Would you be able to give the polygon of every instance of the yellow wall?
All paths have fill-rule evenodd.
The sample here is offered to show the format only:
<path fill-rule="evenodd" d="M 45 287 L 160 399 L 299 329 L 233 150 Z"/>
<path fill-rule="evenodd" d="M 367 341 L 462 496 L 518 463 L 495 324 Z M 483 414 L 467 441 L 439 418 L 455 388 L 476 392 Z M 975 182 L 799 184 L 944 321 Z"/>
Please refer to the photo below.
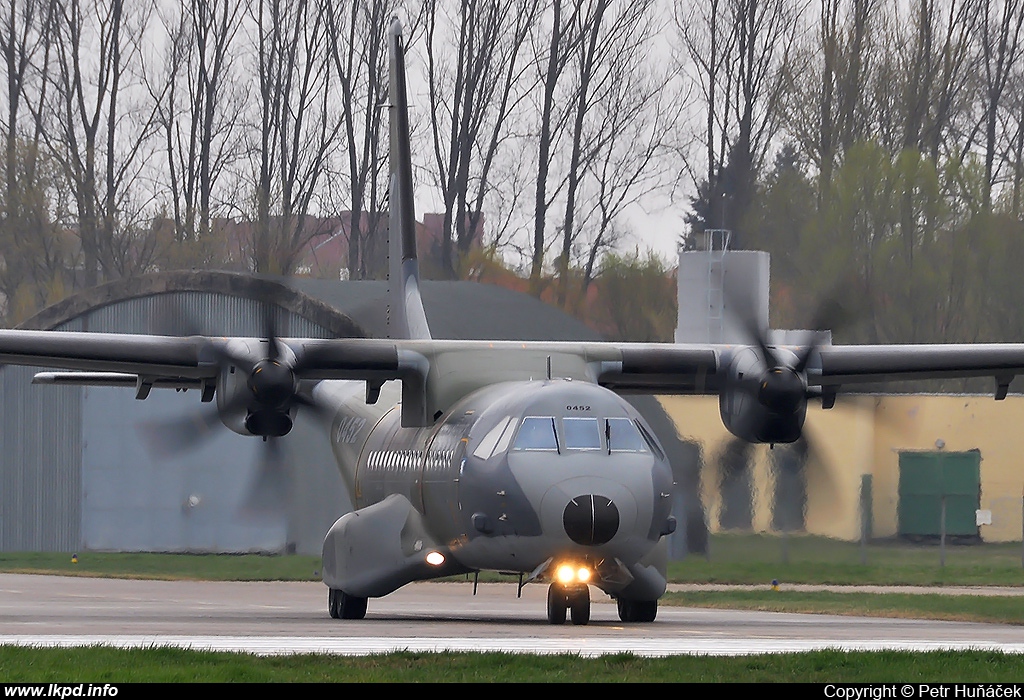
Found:
<path fill-rule="evenodd" d="M 935 450 L 940 439 L 945 451 L 981 450 L 981 508 L 992 510 L 992 525 L 981 525 L 981 536 L 987 541 L 1021 540 L 1023 495 L 1024 491 L 1024 396 L 1010 396 L 998 403 L 990 396 L 926 396 L 866 396 L 840 397 L 833 409 L 809 408 L 805 431 L 812 448 L 807 470 L 807 532 L 848 540 L 860 538 L 859 494 L 862 475 L 871 474 L 873 479 L 873 535 L 878 538 L 896 535 L 900 451 Z M 711 529 L 717 530 L 720 501 L 717 493 L 719 456 L 730 436 L 720 420 L 717 397 L 661 397 L 661 402 L 675 422 L 680 437 L 699 443 L 702 453 L 702 495 Z M 754 461 L 754 530 L 770 530 L 772 481 L 769 446 L 757 446 Z"/>

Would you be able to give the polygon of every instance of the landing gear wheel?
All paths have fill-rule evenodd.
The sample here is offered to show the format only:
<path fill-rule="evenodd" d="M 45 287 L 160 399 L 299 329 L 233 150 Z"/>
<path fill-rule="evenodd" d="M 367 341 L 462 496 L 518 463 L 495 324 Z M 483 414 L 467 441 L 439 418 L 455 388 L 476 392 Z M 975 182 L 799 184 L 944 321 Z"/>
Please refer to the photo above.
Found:
<path fill-rule="evenodd" d="M 332 619 L 340 619 L 340 612 L 337 600 L 341 593 L 338 589 L 329 589 L 329 612 Z"/>
<path fill-rule="evenodd" d="M 590 619 L 591 605 L 589 587 L 584 586 L 579 589 L 572 592 L 569 597 L 569 601 L 571 620 L 574 625 L 587 625 Z"/>
<path fill-rule="evenodd" d="M 656 617 L 658 604 L 658 600 L 648 601 L 640 601 L 617 598 L 617 606 L 619 619 L 624 622 L 653 622 Z"/>
<path fill-rule="evenodd" d="M 553 625 L 560 625 L 566 622 L 568 604 L 568 600 L 566 592 L 564 588 L 556 584 L 551 584 L 548 589 L 547 602 L 547 612 L 548 622 Z"/>
<path fill-rule="evenodd" d="M 330 589 L 329 594 L 329 609 L 331 617 L 335 619 L 364 619 L 367 607 L 367 598 L 362 598 L 349 595 L 338 589 Z"/>

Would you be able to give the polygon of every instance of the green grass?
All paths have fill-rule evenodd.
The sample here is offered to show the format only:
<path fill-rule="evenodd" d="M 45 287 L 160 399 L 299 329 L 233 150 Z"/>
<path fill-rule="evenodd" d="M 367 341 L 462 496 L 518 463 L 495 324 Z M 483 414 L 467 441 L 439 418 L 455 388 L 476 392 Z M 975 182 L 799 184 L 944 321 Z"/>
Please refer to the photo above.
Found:
<path fill-rule="evenodd" d="M 987 585 L 1024 586 L 1020 543 L 966 545 L 947 545 L 945 566 L 940 566 L 940 550 L 937 543 L 917 544 L 899 541 L 872 542 L 864 552 L 866 563 L 862 563 L 862 550 L 859 544 L 811 536 L 782 537 L 759 535 L 725 535 L 711 536 L 710 556 L 692 555 L 685 560 L 669 563 L 669 580 L 678 583 L 714 583 L 765 584 L 776 578 L 779 582 L 846 585 L 855 584 L 942 586 L 947 585 Z"/>
<path fill-rule="evenodd" d="M 238 581 L 257 581 L 280 580 L 287 581 L 320 580 L 320 557 L 300 555 L 278 556 L 249 554 L 243 555 L 213 555 L 80 552 L 77 563 L 72 563 L 72 553 L 0 552 L 0 573 L 38 573 L 68 575 L 176 580 L 180 579 Z"/>
<path fill-rule="evenodd" d="M 669 580 L 674 583 L 713 583 L 766 584 L 775 579 L 785 583 L 909 585 L 987 585 L 1024 586 L 1020 543 L 947 546 L 945 567 L 941 565 L 938 545 L 887 541 L 873 543 L 866 549 L 866 563 L 862 565 L 860 544 L 809 536 L 780 537 L 759 535 L 715 535 L 711 537 L 710 558 L 697 554 L 669 565 Z M 317 556 L 211 555 L 109 553 L 80 552 L 77 564 L 71 563 L 71 553 L 0 553 L 0 572 L 43 573 L 140 578 L 222 580 L 319 580 L 320 560 Z M 513 577 L 484 572 L 481 581 L 516 581 Z"/>
<path fill-rule="evenodd" d="M 993 652 L 853 652 L 830 651 L 733 657 L 678 656 L 663 658 L 644 658 L 622 653 L 589 659 L 573 655 L 537 655 L 490 653 L 404 653 L 359 657 L 308 655 L 261 657 L 246 654 L 203 652 L 166 648 L 118 650 L 110 648 L 32 649 L 0 646 L 0 677 L 7 683 L 248 682 L 532 682 L 598 683 L 603 682 L 798 682 L 821 683 L 852 682 L 1018 682 L 1024 675 L 1024 655 L 1009 655 Z"/>
<path fill-rule="evenodd" d="M 882 594 L 851 592 L 744 590 L 729 591 L 703 591 L 669 592 L 660 600 L 663 605 L 783 612 L 816 613 L 848 615 L 984 622 L 1024 625 L 1024 598 L 1011 596 L 990 596 L 892 593 Z"/>

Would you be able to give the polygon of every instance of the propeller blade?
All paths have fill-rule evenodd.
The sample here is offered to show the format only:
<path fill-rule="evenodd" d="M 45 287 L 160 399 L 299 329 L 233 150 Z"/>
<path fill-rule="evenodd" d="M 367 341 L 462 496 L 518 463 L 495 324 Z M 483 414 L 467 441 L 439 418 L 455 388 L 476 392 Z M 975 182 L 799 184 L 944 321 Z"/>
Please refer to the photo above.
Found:
<path fill-rule="evenodd" d="M 760 352 L 761 358 L 766 367 L 778 366 L 779 362 L 773 350 L 768 344 L 765 329 L 761 328 L 752 314 L 741 313 L 739 309 L 744 308 L 744 304 L 729 287 L 724 287 L 723 296 L 726 303 L 726 310 L 729 315 L 736 323 L 749 340 Z"/>
<path fill-rule="evenodd" d="M 267 344 L 267 360 L 276 361 L 280 354 L 277 342 L 278 332 L 276 321 L 276 314 L 270 300 L 265 298 L 261 304 L 261 309 L 263 332 L 263 337 Z"/>
<path fill-rule="evenodd" d="M 241 507 L 240 514 L 246 517 L 253 518 L 276 516 L 286 512 L 291 487 L 289 470 L 284 459 L 280 438 L 265 438 L 258 467 Z"/>
<path fill-rule="evenodd" d="M 215 405 L 206 409 L 172 420 L 141 423 L 138 428 L 143 441 L 151 452 L 162 458 L 170 458 L 179 456 L 202 445 L 215 435 L 221 424 L 220 417 Z"/>
<path fill-rule="evenodd" d="M 803 372 L 815 350 L 821 347 L 827 341 L 823 331 L 834 331 L 852 326 L 856 318 L 862 314 L 862 309 L 857 308 L 854 301 L 848 296 L 840 297 L 837 292 L 826 297 L 817 305 L 809 328 L 811 332 L 809 341 L 801 351 L 797 353 L 797 362 L 793 368 L 798 372 Z"/>
<path fill-rule="evenodd" d="M 164 458 L 176 457 L 199 447 L 217 434 L 222 425 L 218 407 L 214 404 L 198 411 L 175 419 L 163 421 L 153 421 L 140 424 L 139 428 L 144 442 L 154 454 Z M 225 407 L 227 411 L 238 410 L 244 403 L 245 396 L 238 396 Z"/>
<path fill-rule="evenodd" d="M 331 406 L 303 394 L 296 394 L 293 398 L 293 402 L 311 410 L 318 418 L 325 419 L 333 418 L 333 410 Z"/>

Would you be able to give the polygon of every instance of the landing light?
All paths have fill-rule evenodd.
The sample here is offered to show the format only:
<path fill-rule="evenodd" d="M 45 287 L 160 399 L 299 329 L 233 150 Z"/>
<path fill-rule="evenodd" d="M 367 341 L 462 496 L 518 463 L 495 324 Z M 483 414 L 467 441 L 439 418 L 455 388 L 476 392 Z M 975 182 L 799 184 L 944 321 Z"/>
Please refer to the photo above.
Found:
<path fill-rule="evenodd" d="M 591 577 L 591 573 L 589 569 L 585 567 L 578 567 L 567 564 L 563 564 L 556 569 L 555 576 L 559 583 L 566 585 L 574 583 L 588 583 Z"/>
<path fill-rule="evenodd" d="M 444 555 L 437 551 L 430 551 L 426 556 L 426 562 L 433 566 L 438 566 L 442 565 L 445 561 Z"/>

